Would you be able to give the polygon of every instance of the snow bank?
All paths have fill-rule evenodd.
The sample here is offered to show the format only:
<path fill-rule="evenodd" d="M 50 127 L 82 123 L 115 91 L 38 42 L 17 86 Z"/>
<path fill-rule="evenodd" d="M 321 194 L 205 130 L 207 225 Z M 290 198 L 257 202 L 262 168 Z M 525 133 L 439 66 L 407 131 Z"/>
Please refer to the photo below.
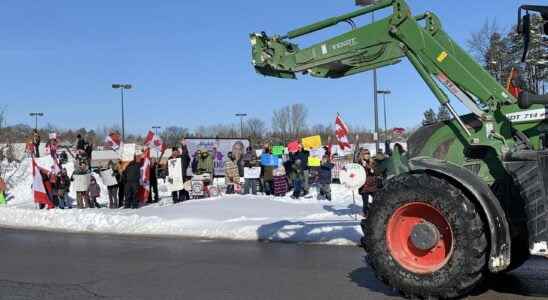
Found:
<path fill-rule="evenodd" d="M 334 201 L 319 201 L 314 198 L 296 200 L 286 197 L 228 195 L 212 199 L 193 200 L 173 205 L 167 192 L 159 203 L 153 204 L 137 210 L 119 209 L 106 209 L 38 210 L 33 202 L 30 186 L 32 180 L 30 161 L 26 160 L 11 174 L 12 184 L 8 196 L 8 205 L 0 208 L 0 226 L 61 231 L 118 234 L 182 236 L 210 239 L 259 240 L 291 242 L 306 242 L 339 245 L 354 245 L 359 242 L 361 235 L 360 223 L 361 201 L 353 202 L 351 193 L 339 185 L 332 185 Z M 106 188 L 98 177 L 102 192 L 101 203 L 107 203 Z M 46 167 L 49 162 L 44 158 L 39 163 Z M 70 175 L 73 169 L 70 163 L 67 167 Z"/>

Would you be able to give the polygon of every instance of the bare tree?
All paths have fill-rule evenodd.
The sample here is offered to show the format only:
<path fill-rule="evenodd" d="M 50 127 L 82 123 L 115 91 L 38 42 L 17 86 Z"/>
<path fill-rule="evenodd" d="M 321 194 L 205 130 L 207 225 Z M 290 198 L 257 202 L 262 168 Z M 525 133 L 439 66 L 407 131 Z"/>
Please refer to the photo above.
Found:
<path fill-rule="evenodd" d="M 290 106 L 286 106 L 281 108 L 277 110 L 274 110 L 272 120 L 272 133 L 274 138 L 279 142 L 285 144 L 289 142 L 291 129 L 290 126 L 290 119 L 291 111 L 289 107 Z"/>
<path fill-rule="evenodd" d="M 163 140 L 167 145 L 172 147 L 178 145 L 183 138 L 188 137 L 189 133 L 188 129 L 182 127 L 172 126 L 171 126 L 166 128 L 162 131 L 160 135 Z"/>
<path fill-rule="evenodd" d="M 265 122 L 258 118 L 251 118 L 246 121 L 245 131 L 246 131 L 245 137 L 246 136 L 250 139 L 251 144 L 256 145 L 260 144 L 265 136 L 266 131 L 267 131 L 266 127 Z"/>
<path fill-rule="evenodd" d="M 307 126 L 306 125 L 306 121 L 308 113 L 306 107 L 302 104 L 293 104 L 291 107 L 291 119 L 290 126 L 292 130 L 292 136 L 296 138 L 300 138 L 305 131 Z"/>

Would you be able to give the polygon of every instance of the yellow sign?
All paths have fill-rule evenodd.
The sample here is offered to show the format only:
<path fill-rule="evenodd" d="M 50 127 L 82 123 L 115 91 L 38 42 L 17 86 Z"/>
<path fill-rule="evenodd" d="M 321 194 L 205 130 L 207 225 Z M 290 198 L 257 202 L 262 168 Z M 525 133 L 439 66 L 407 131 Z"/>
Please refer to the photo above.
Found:
<path fill-rule="evenodd" d="M 313 167 L 320 167 L 321 165 L 321 159 L 317 157 L 311 156 L 309 156 L 308 161 L 308 166 Z"/>
<path fill-rule="evenodd" d="M 320 148 L 322 146 L 321 137 L 318 135 L 314 136 L 313 136 L 305 138 L 302 139 L 302 144 L 304 149 L 307 150 Z"/>
<path fill-rule="evenodd" d="M 444 61 L 448 56 L 448 53 L 444 51 L 440 53 L 437 57 L 437 61 L 440 63 Z"/>

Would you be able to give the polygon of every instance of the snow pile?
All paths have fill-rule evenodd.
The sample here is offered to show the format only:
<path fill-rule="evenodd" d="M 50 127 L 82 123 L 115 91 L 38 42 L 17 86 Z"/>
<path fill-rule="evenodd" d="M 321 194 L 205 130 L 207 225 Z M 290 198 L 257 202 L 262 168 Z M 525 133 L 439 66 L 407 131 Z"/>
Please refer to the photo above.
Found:
<path fill-rule="evenodd" d="M 18 169 L 18 174 L 13 173 L 14 183 L 9 192 L 9 201 L 7 206 L 0 208 L 0 226 L 80 232 L 119 234 L 181 236 L 212 239 L 261 240 L 295 242 L 305 242 L 340 245 L 354 245 L 359 242 L 361 235 L 360 223 L 361 201 L 352 202 L 352 193 L 339 185 L 332 185 L 333 201 L 319 201 L 314 198 L 303 198 L 296 200 L 286 197 L 228 195 L 210 199 L 194 200 L 172 205 L 169 195 L 161 185 L 163 199 L 159 202 L 137 210 L 119 209 L 106 209 L 38 210 L 32 200 L 31 185 L 31 161 L 25 160 Z M 108 202 L 106 188 L 97 175 L 102 191 L 101 203 Z M 66 167 L 70 175 L 74 167 L 69 163 Z M 46 167 L 49 162 L 44 158 L 39 163 Z"/>

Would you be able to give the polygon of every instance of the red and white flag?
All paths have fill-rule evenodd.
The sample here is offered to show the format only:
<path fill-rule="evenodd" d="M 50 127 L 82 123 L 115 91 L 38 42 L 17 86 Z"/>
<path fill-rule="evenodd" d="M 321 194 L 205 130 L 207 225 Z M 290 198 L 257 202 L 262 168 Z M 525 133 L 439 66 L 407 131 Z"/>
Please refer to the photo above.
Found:
<path fill-rule="evenodd" d="M 114 151 L 116 151 L 120 148 L 121 144 L 122 143 L 120 134 L 119 134 L 116 132 L 112 132 L 105 138 L 105 142 L 107 146 L 111 147 Z"/>
<path fill-rule="evenodd" d="M 34 198 L 34 202 L 40 204 L 45 204 L 49 209 L 54 207 L 53 203 L 49 199 L 40 169 L 33 157 L 32 161 L 33 173 L 33 182 L 32 187 Z"/>
<path fill-rule="evenodd" d="M 144 146 L 148 147 L 162 153 L 166 150 L 167 146 L 166 145 L 160 137 L 156 135 L 151 131 L 149 131 L 146 137 L 144 142 Z"/>
<path fill-rule="evenodd" d="M 146 203 L 148 200 L 150 192 L 150 172 L 151 168 L 150 153 L 150 148 L 145 148 L 143 155 L 142 163 L 141 168 L 141 172 L 140 185 L 138 194 L 141 205 L 142 204 Z"/>
<path fill-rule="evenodd" d="M 339 114 L 338 114 L 336 118 L 335 125 L 336 130 L 335 130 L 337 141 L 338 144 L 341 149 L 341 150 L 345 150 L 346 148 L 350 149 L 352 147 L 351 146 L 348 139 L 349 129 L 347 125 L 344 122 Z"/>

